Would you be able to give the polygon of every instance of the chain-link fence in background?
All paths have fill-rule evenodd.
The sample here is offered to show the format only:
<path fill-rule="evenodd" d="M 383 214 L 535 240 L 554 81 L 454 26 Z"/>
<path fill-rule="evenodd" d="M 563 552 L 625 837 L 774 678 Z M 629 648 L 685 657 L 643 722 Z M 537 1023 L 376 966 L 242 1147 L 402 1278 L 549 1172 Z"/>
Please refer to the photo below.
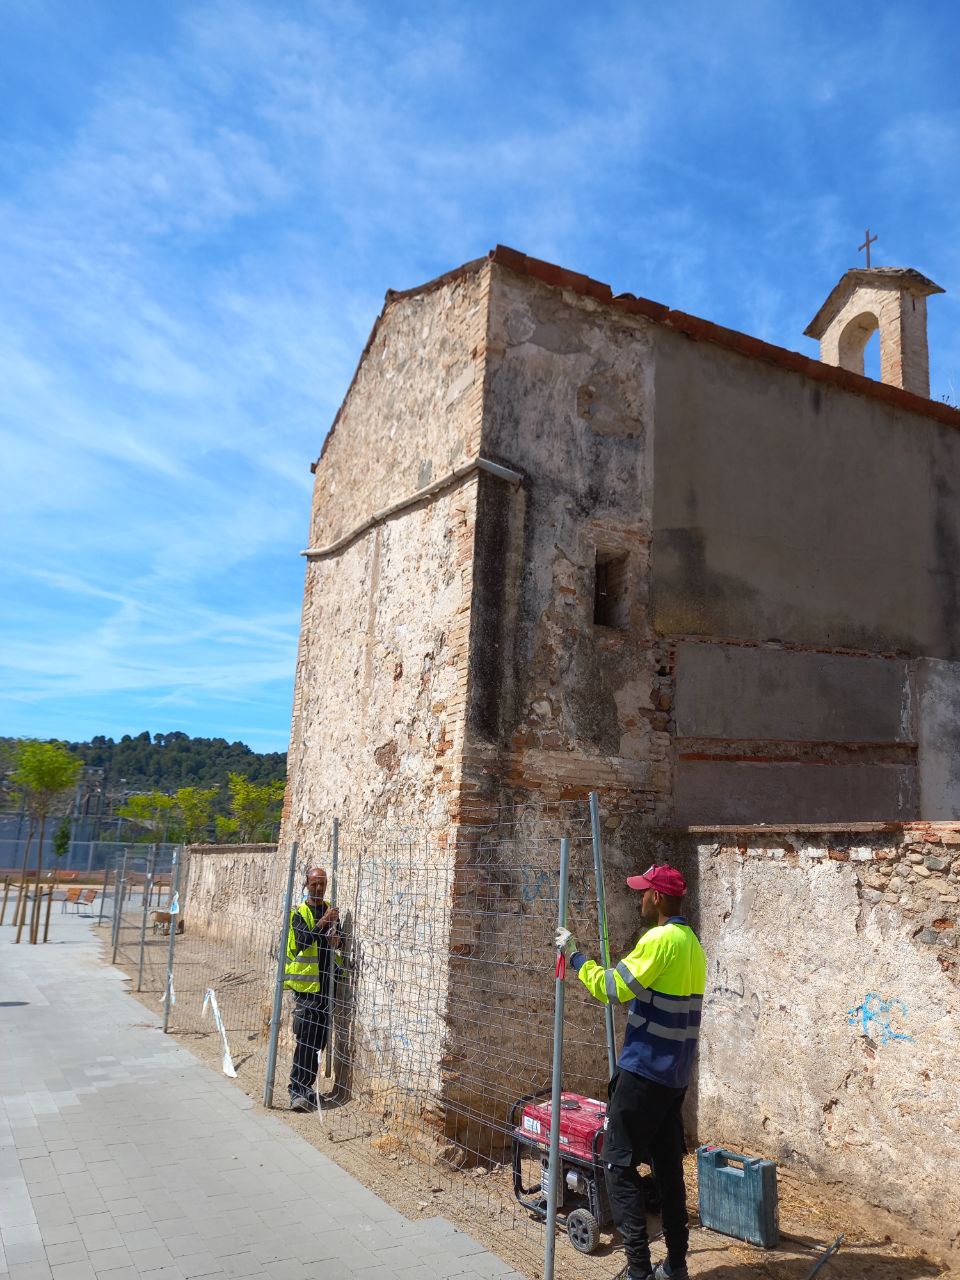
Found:
<path fill-rule="evenodd" d="M 593 829 L 587 803 L 518 808 L 504 822 L 439 830 L 340 827 L 335 850 L 332 821 L 309 855 L 294 855 L 294 902 L 300 903 L 308 865 L 326 865 L 341 917 L 342 939 L 333 984 L 333 1013 L 329 1052 L 319 1054 L 319 1109 L 303 1119 L 364 1177 L 363 1164 L 405 1186 L 420 1212 L 443 1210 L 503 1249 L 505 1231 L 529 1270 L 542 1258 L 546 1152 L 554 1039 L 554 947 L 559 895 L 560 837 L 570 841 L 569 917 L 587 951 L 600 954 Z M 209 876 L 193 865 L 182 883 L 184 933 L 174 937 L 169 1028 L 237 1077 L 250 1096 L 261 1100 L 271 1061 L 271 1016 L 285 922 L 283 906 L 289 851 L 251 854 L 206 854 Z M 577 984 L 567 984 L 562 1088 L 590 1100 L 606 1099 L 609 1064 L 604 1012 Z M 580 1247 L 598 1248 L 598 1275 L 609 1271 L 609 1212 L 590 1133 L 585 1148 L 566 1151 L 557 1198 L 565 1214 L 579 1213 Z M 130 940 L 142 923 L 143 900 L 136 891 L 117 909 L 117 956 L 158 1008 L 168 987 L 166 933 L 146 939 L 143 966 Z M 296 1043 L 292 1030 L 293 993 L 284 992 L 276 1044 L 274 1105 L 287 1106 L 287 1087 Z M 587 1258 L 563 1246 L 557 1256 L 558 1273 L 583 1273 Z M 149 878 L 149 870 L 128 859 L 124 879 Z"/>

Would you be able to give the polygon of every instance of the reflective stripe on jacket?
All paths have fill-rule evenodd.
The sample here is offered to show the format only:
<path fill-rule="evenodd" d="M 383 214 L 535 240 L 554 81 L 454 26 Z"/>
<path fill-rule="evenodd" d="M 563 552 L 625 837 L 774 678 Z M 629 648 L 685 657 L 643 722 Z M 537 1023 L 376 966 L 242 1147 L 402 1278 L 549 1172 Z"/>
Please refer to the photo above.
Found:
<path fill-rule="evenodd" d="M 322 941 L 323 951 L 321 956 L 320 944 L 315 940 L 302 951 L 298 951 L 293 922 L 295 916 L 299 915 L 310 931 L 316 927 L 316 918 L 309 904 L 305 901 L 292 910 L 287 936 L 284 987 L 299 993 L 321 993 L 324 989 L 324 981 L 329 961 L 329 949 L 326 941 Z M 320 913 L 327 908 L 324 903 Z"/>
<path fill-rule="evenodd" d="M 609 970 L 592 961 L 575 955 L 572 962 L 589 993 L 602 1002 L 630 1003 L 624 1044 L 618 1061 L 621 1068 L 670 1087 L 682 1088 L 688 1085 L 696 1050 L 706 978 L 706 958 L 697 937 L 682 917 L 673 917 L 664 924 L 651 928 L 641 937 L 632 951 Z"/>

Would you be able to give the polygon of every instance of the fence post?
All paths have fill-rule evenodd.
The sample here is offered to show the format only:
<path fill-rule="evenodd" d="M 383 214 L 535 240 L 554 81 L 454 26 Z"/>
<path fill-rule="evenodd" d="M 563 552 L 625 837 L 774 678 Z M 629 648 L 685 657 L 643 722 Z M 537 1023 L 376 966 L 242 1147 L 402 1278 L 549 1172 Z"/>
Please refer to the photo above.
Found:
<path fill-rule="evenodd" d="M 557 956 L 551 1098 L 551 1120 L 548 1173 L 548 1201 L 547 1208 L 543 1280 L 553 1280 L 556 1238 L 557 1202 L 560 1179 L 560 1160 L 559 1156 L 561 1111 L 564 995 L 565 958 L 561 953 Z M 560 847 L 560 870 L 558 904 L 558 927 L 566 927 L 569 863 L 569 837 L 562 837 Z"/>
<path fill-rule="evenodd" d="M 4 885 L 2 907 L 0 907 L 0 925 L 3 924 L 7 906 L 9 892 L 10 878 L 9 876 L 4 876 Z"/>
<path fill-rule="evenodd" d="M 182 846 L 178 846 L 174 850 L 172 857 L 171 878 L 171 890 L 169 903 L 167 976 L 164 994 L 162 1031 L 168 1033 L 172 1000 L 174 963 L 175 938 L 180 916 L 179 892 L 180 870 Z"/>
<path fill-rule="evenodd" d="M 601 846 L 599 806 L 597 792 L 590 792 L 589 797 L 589 804 L 597 902 L 601 963 L 604 969 L 610 969 L 610 957 Z M 612 1079 L 616 1068 L 615 1034 L 613 1008 L 609 1000 L 604 1007 L 609 1075 Z"/>
<path fill-rule="evenodd" d="M 122 927 L 123 909 L 127 889 L 126 866 L 127 855 L 124 854 L 123 867 L 120 880 L 118 897 L 116 905 L 116 911 L 113 938 L 112 956 L 111 963 L 115 964 L 120 941 L 120 935 Z"/>
<path fill-rule="evenodd" d="M 326 1078 L 330 1078 L 332 1073 L 332 1047 L 334 1023 L 333 1019 L 336 976 L 336 963 L 332 947 L 329 951 L 329 959 L 327 977 L 326 1007 L 327 1011 L 327 1036 L 324 1073 Z M 339 850 L 339 817 L 333 817 L 333 826 L 330 892 L 330 906 L 335 908 L 337 901 L 337 877 Z"/>
<path fill-rule="evenodd" d="M 274 1084 L 282 1004 L 283 981 L 286 964 L 287 935 L 290 927 L 294 879 L 298 849 L 298 842 L 294 841 L 291 847 L 283 917 L 280 930 L 276 977 L 269 1037 L 263 1104 L 266 1108 L 272 1108 Z"/>
<path fill-rule="evenodd" d="M 125 848 L 122 853 L 119 865 L 115 870 L 114 881 L 114 893 L 112 905 L 112 940 L 114 959 L 116 952 L 119 924 L 122 911 L 122 895 L 125 888 L 126 868 L 128 852 Z"/>
<path fill-rule="evenodd" d="M 142 912 L 140 936 L 138 974 L 136 991 L 140 992 L 142 988 L 142 982 L 144 962 L 145 937 L 148 911 L 152 896 L 153 882 L 157 859 L 157 846 L 155 842 L 151 855 L 143 888 L 142 901 Z"/>

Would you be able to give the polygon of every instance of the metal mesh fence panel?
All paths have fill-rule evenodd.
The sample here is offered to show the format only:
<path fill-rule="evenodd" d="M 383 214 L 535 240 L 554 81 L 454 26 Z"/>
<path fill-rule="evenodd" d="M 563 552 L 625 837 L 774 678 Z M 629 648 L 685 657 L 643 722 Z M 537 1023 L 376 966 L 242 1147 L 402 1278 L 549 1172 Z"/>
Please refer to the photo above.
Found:
<path fill-rule="evenodd" d="M 543 1250 L 542 1166 L 546 1148 L 524 1117 L 525 1107 L 549 1101 L 553 1040 L 554 978 L 560 836 L 570 838 L 569 922 L 589 954 L 598 955 L 598 921 L 589 812 L 586 803 L 516 808 L 504 821 L 439 829 L 340 825 L 335 889 L 342 928 L 328 1048 L 317 1047 L 317 1108 L 295 1121 L 373 1186 L 404 1185 L 406 1207 L 415 1213 L 445 1213 L 500 1247 L 509 1232 L 513 1256 L 530 1271 Z M 235 1073 L 251 1097 L 262 1098 L 283 911 L 287 850 L 247 861 L 224 850 L 208 891 L 184 902 L 184 933 L 176 937 L 169 1030 L 190 1037 L 192 1048 Z M 609 1073 L 603 1011 L 575 981 L 567 985 L 563 1089 L 590 1099 L 605 1100 Z M 284 1107 L 296 1048 L 294 992 L 283 992 L 273 1105 Z M 166 983 L 166 934 L 147 944 L 142 986 L 146 1001 L 159 1009 Z M 309 865 L 333 866 L 330 823 L 311 853 L 296 858 L 294 903 L 299 903 Z M 582 1176 L 563 1179 L 564 1208 L 590 1204 Z M 587 1258 L 563 1246 L 557 1254 L 557 1274 L 582 1274 Z M 594 1266 L 609 1271 L 609 1225 Z M 142 901 L 119 912 L 121 938 Z M 120 947 L 129 972 L 138 957 Z"/>

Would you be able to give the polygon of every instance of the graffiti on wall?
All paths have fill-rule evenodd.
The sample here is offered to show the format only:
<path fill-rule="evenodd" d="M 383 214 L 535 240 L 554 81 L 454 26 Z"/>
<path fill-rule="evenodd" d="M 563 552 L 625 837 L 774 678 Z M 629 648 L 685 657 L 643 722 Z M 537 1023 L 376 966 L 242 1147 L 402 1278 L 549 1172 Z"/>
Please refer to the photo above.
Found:
<path fill-rule="evenodd" d="M 721 997 L 737 1009 L 747 1009 L 755 1022 L 759 1020 L 761 1009 L 760 994 L 749 988 L 742 973 L 731 974 L 727 968 L 721 966 L 718 960 L 715 965 L 714 977 L 711 987 L 711 995 Z"/>
<path fill-rule="evenodd" d="M 851 1025 L 858 1025 L 864 1034 L 883 1046 L 898 1041 L 913 1042 L 913 1036 L 900 1028 L 908 1015 L 908 1007 L 900 997 L 885 997 L 869 991 L 864 997 L 862 1002 L 848 1011 L 847 1022 Z"/>

